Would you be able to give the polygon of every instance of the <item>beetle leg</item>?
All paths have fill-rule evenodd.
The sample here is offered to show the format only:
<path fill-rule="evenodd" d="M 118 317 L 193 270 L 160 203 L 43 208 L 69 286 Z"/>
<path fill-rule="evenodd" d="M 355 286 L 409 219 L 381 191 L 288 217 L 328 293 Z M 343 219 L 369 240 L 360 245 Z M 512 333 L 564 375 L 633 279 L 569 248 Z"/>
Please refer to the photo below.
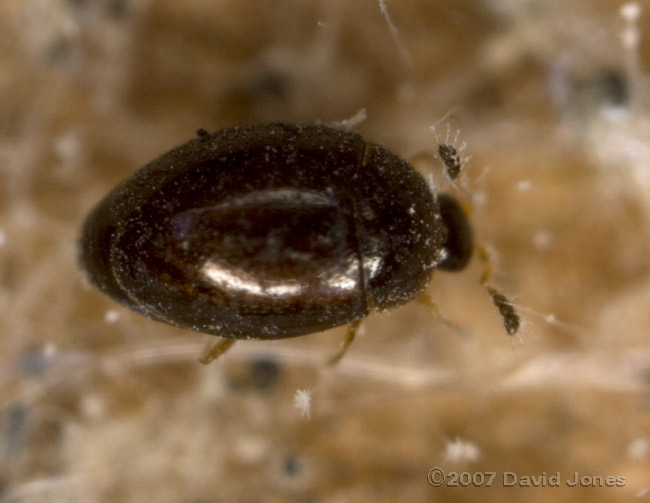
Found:
<path fill-rule="evenodd" d="M 415 300 L 423 304 L 428 307 L 434 316 L 441 322 L 459 334 L 464 336 L 467 335 L 466 330 L 459 325 L 451 321 L 442 315 L 439 309 L 429 294 L 423 291 Z"/>
<path fill-rule="evenodd" d="M 237 339 L 229 338 L 222 338 L 215 343 L 210 345 L 205 351 L 199 360 L 203 364 L 207 364 L 216 359 L 223 354 L 233 346 Z"/>
<path fill-rule="evenodd" d="M 327 365 L 330 366 L 334 365 L 340 361 L 347 351 L 353 342 L 358 332 L 361 321 L 355 321 L 349 324 L 347 328 L 346 336 L 343 342 L 341 349 L 335 354 L 327 361 Z"/>

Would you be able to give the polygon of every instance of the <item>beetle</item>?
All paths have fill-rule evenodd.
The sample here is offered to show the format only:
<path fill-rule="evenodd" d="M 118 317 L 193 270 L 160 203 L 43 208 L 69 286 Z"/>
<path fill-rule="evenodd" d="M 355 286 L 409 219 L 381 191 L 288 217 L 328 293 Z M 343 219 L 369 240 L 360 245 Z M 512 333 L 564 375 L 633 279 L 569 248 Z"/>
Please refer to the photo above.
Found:
<path fill-rule="evenodd" d="M 156 321 L 227 338 L 204 356 L 206 362 L 224 352 L 236 339 L 281 339 L 317 332 L 350 323 L 344 351 L 352 341 L 358 322 L 373 312 L 402 306 L 422 293 L 435 269 L 455 271 L 465 268 L 473 251 L 472 230 L 463 210 L 453 197 L 435 193 L 422 176 L 405 161 L 382 146 L 366 141 L 357 133 L 327 126 L 274 123 L 239 126 L 214 132 L 198 130 L 198 136 L 149 163 L 106 196 L 87 216 L 80 241 L 80 261 L 91 283 L 118 302 Z"/>

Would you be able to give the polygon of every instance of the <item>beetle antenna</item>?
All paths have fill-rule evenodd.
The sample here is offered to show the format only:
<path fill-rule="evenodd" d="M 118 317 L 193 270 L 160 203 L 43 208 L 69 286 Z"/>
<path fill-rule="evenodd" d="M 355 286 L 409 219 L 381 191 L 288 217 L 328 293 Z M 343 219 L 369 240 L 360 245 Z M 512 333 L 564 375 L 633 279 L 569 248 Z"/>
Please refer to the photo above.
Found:
<path fill-rule="evenodd" d="M 483 264 L 483 271 L 479 281 L 485 288 L 492 302 L 497 308 L 503 320 L 504 327 L 509 335 L 513 335 L 517 332 L 521 325 L 521 319 L 516 311 L 512 302 L 504 295 L 494 288 L 489 285 L 489 281 L 492 273 L 489 255 L 485 248 L 477 246 L 479 257 Z"/>

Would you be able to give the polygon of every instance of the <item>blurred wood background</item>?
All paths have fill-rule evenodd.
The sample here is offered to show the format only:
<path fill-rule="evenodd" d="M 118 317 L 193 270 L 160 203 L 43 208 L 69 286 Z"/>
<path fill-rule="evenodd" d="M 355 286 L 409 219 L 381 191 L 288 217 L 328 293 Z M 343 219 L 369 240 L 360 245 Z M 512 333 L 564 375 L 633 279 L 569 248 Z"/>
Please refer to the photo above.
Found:
<path fill-rule="evenodd" d="M 385 0 L 3 0 L 0 13 L 0 502 L 219 502 L 566 501 L 650 501 L 650 239 L 650 163 L 648 3 L 628 4 L 607 0 Z M 76 262 L 76 240 L 86 213 L 109 189 L 149 161 L 193 136 L 196 128 L 217 129 L 238 124 L 273 121 L 308 123 L 348 120 L 364 108 L 367 118 L 355 129 L 409 159 L 436 152 L 436 134 L 466 143 L 463 185 L 457 194 L 468 206 L 478 239 L 492 252 L 493 284 L 513 299 L 525 323 L 518 336 L 509 337 L 479 280 L 483 268 L 477 259 L 464 273 L 435 275 L 428 291 L 445 317 L 463 329 L 453 331 L 419 303 L 368 318 L 358 339 L 338 367 L 323 368 L 340 343 L 345 329 L 272 343 L 240 342 L 221 360 L 204 367 L 196 359 L 212 338 L 155 323 L 120 307 L 86 284 Z M 426 477 L 434 466 L 449 472 L 497 472 L 493 487 L 432 487 Z M 504 486 L 504 471 L 522 477 L 561 473 L 560 488 Z M 623 487 L 567 487 L 575 472 L 587 477 L 625 477 Z M 304 417 L 292 402 L 297 390 L 311 391 L 310 418 Z M 441 165 L 417 163 L 423 173 Z"/>

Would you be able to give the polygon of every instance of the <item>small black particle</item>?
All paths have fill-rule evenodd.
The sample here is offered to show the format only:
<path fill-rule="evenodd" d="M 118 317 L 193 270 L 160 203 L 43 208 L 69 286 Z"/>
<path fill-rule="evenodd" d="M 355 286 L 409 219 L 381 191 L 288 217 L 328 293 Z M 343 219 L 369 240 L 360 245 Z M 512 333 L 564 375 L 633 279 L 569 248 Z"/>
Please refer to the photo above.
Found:
<path fill-rule="evenodd" d="M 451 180 L 455 180 L 459 175 L 461 168 L 460 158 L 455 147 L 448 143 L 441 143 L 438 147 L 438 152 L 444 163 L 447 169 L 447 174 Z"/>
<path fill-rule="evenodd" d="M 1 418 L 1 422 L 3 433 L 0 444 L 3 453 L 3 457 L 7 459 L 13 459 L 20 455 L 24 447 L 25 442 L 27 415 L 27 408 L 21 404 L 14 404 L 3 412 Z"/>
<path fill-rule="evenodd" d="M 255 93 L 262 97 L 269 97 L 275 99 L 284 99 L 289 95 L 290 85 L 287 76 L 279 71 L 268 69 L 260 73 L 252 87 L 254 92 Z"/>
<path fill-rule="evenodd" d="M 293 477 L 297 476 L 300 473 L 301 465 L 299 461 L 295 456 L 291 455 L 285 460 L 284 467 L 284 471 L 288 476 Z"/>
<path fill-rule="evenodd" d="M 29 350 L 22 354 L 19 360 L 20 367 L 22 371 L 31 376 L 40 376 L 47 370 L 47 359 L 43 352 L 40 348 L 39 350 Z"/>
<path fill-rule="evenodd" d="M 128 11 L 127 6 L 127 0 L 109 0 L 107 6 L 107 10 L 111 18 L 116 19 L 114 20 L 122 19 L 125 17 Z"/>
<path fill-rule="evenodd" d="M 251 362 L 250 373 L 250 384 L 253 389 L 266 392 L 271 391 L 276 386 L 280 376 L 280 368 L 278 363 L 272 359 L 264 358 L 260 358 Z"/>
<path fill-rule="evenodd" d="M 609 70 L 602 75 L 599 86 L 604 100 L 614 106 L 624 106 L 628 101 L 628 87 L 624 76 L 619 72 L 613 70 Z"/>
<path fill-rule="evenodd" d="M 88 0 L 68 0 L 68 4 L 74 9 L 81 9 L 86 8 L 87 4 L 88 4 Z"/>

